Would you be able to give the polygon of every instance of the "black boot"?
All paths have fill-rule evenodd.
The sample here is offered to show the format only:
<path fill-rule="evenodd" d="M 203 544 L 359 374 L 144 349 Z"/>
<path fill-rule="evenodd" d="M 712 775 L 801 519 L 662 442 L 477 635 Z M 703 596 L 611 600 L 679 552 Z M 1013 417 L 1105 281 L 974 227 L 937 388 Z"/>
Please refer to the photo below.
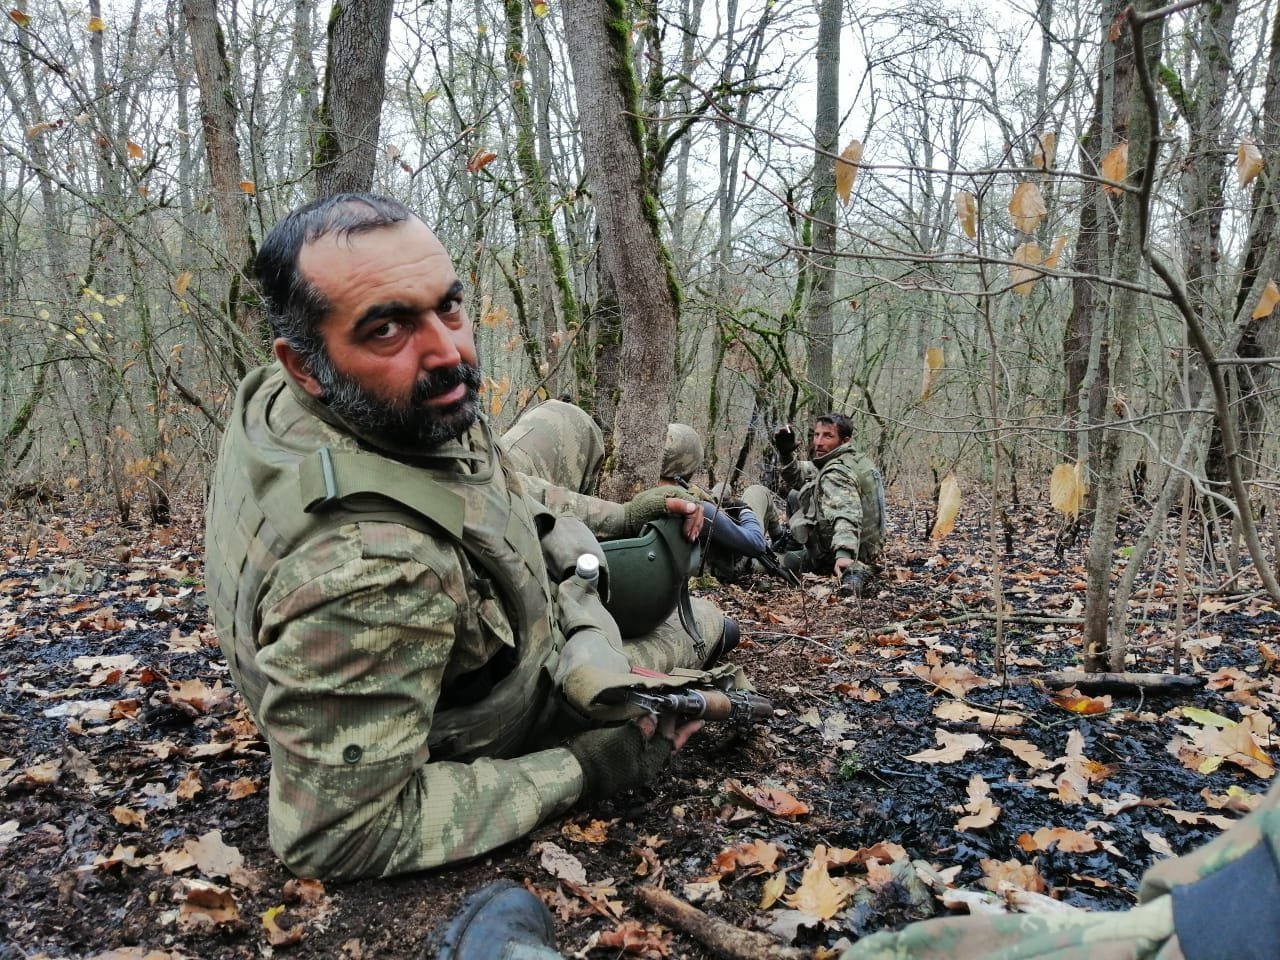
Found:
<path fill-rule="evenodd" d="M 704 662 L 703 669 L 708 669 L 723 660 L 725 656 L 740 643 L 740 629 L 736 619 L 725 615 L 722 636 L 714 649 Z"/>
<path fill-rule="evenodd" d="M 469 895 L 441 933 L 434 938 L 436 960 L 498 960 L 509 957 L 531 960 L 561 958 L 555 944 L 555 931 L 550 912 L 538 897 L 524 887 L 512 881 L 503 880 L 492 883 Z"/>

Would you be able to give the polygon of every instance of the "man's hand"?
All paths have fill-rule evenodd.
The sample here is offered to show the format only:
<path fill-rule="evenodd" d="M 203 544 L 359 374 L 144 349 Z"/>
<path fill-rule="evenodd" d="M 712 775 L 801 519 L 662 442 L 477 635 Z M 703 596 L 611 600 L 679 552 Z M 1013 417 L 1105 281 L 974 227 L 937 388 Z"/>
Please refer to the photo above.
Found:
<path fill-rule="evenodd" d="M 853 558 L 849 557 L 838 557 L 835 562 L 834 569 L 834 574 L 837 579 L 840 579 L 844 573 L 854 562 Z"/>
<path fill-rule="evenodd" d="M 775 448 L 785 461 L 790 461 L 794 456 L 797 444 L 795 433 L 792 425 L 788 424 L 776 430 L 772 437 Z"/>
<path fill-rule="evenodd" d="M 672 752 L 680 748 L 692 733 L 701 727 L 701 720 L 677 726 L 673 716 L 665 716 L 656 721 L 650 717 L 643 717 L 620 726 L 587 731 L 572 738 L 565 745 L 578 761 L 583 771 L 583 787 L 579 799 L 595 801 L 651 781 L 665 766 Z"/>
<path fill-rule="evenodd" d="M 659 518 L 669 513 L 686 516 L 686 508 L 671 509 L 668 505 L 674 500 L 684 504 L 696 507 L 696 502 L 691 494 L 679 487 L 673 486 L 660 486 L 637 494 L 632 499 L 623 505 L 624 513 L 624 522 L 630 534 L 636 534 L 645 523 Z"/>
<path fill-rule="evenodd" d="M 667 513 L 684 518 L 683 531 L 685 538 L 691 542 L 695 542 L 699 536 L 705 517 L 701 504 L 678 498 L 671 497 L 666 500 Z"/>

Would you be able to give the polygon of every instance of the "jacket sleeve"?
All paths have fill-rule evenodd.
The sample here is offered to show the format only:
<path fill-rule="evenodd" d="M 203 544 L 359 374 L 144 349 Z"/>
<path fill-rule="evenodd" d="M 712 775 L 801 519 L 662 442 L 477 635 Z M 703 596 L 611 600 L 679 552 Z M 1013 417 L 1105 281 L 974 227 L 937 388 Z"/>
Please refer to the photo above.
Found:
<path fill-rule="evenodd" d="M 831 552 L 837 557 L 858 558 L 863 515 L 860 490 L 855 477 L 844 469 L 829 469 L 821 477 L 818 493 L 822 517 L 831 527 Z"/>
<path fill-rule="evenodd" d="M 736 521 L 726 512 L 718 509 L 714 504 L 703 501 L 702 506 L 704 517 L 703 528 L 710 544 L 736 554 L 752 557 L 759 556 L 769 548 L 761 523 L 750 508 L 743 506 Z"/>
<path fill-rule="evenodd" d="M 813 461 L 794 459 L 780 464 L 780 470 L 784 483 L 791 489 L 799 489 L 816 475 L 817 469 Z"/>
<path fill-rule="evenodd" d="M 526 493 L 553 513 L 578 517 L 599 539 L 613 539 L 631 535 L 626 526 L 623 504 L 584 494 L 561 487 L 539 477 L 521 473 L 520 480 Z"/>
<path fill-rule="evenodd" d="M 567 749 L 556 748 L 509 759 L 478 759 L 469 763 L 431 761 L 427 739 L 441 691 L 452 679 L 483 664 L 510 636 L 504 620 L 487 619 L 468 601 L 461 566 L 451 547 L 425 547 L 433 542 L 395 524 L 350 526 L 284 562 L 265 600 L 258 663 L 269 680 L 256 714 L 273 756 L 268 818 L 271 844 L 286 865 L 298 875 L 339 879 L 397 874 L 472 857 L 526 834 L 541 821 L 570 807 L 582 788 L 582 770 Z M 378 542 L 378 526 L 394 529 Z"/>

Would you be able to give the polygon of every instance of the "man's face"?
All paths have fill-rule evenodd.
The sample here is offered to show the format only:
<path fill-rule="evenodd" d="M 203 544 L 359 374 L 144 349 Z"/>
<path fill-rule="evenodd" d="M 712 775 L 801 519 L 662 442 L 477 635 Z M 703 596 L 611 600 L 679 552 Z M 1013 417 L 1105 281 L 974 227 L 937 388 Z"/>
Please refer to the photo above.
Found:
<path fill-rule="evenodd" d="M 824 456 L 837 448 L 844 441 L 840 439 L 836 425 L 821 422 L 814 425 L 813 436 L 813 448 L 816 456 Z"/>
<path fill-rule="evenodd" d="M 326 356 L 312 360 L 299 380 L 307 391 L 326 402 L 355 427 L 402 447 L 435 446 L 464 432 L 476 421 L 480 380 L 473 329 L 462 303 L 462 288 L 449 257 L 437 238 L 421 221 L 413 218 L 396 224 L 346 236 L 328 234 L 302 248 L 297 265 L 303 277 L 323 294 L 332 307 L 318 329 Z"/>

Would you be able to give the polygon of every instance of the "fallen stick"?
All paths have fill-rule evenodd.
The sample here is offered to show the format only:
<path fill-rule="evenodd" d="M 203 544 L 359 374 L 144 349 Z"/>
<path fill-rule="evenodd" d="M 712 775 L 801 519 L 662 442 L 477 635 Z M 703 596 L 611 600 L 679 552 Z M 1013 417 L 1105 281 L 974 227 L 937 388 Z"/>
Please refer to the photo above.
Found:
<path fill-rule="evenodd" d="M 1205 678 L 1182 675 L 1141 673 L 1091 673 L 1076 671 L 1062 671 L 1042 675 L 1040 679 L 1048 686 L 1058 688 L 1075 686 L 1083 692 L 1114 693 L 1123 693 L 1140 691 L 1151 694 L 1174 694 L 1191 692 L 1205 686 Z"/>
<path fill-rule="evenodd" d="M 812 953 L 781 944 L 772 937 L 758 932 L 739 929 L 702 911 L 662 889 L 652 886 L 638 887 L 639 896 L 649 908 L 663 920 L 694 938 L 712 951 L 731 960 L 810 960 Z"/>

